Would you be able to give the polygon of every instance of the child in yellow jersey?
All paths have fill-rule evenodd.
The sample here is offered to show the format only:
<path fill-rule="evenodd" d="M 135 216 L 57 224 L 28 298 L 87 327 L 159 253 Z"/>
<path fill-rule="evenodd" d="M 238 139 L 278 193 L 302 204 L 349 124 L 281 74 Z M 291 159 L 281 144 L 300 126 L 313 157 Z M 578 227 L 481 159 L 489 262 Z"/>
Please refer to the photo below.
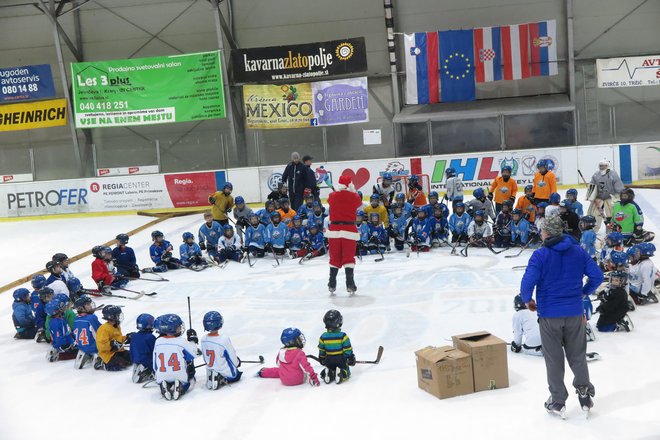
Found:
<path fill-rule="evenodd" d="M 96 334 L 96 340 L 99 357 L 102 359 L 104 369 L 108 371 L 119 371 L 131 365 L 130 352 L 124 349 L 124 344 L 129 344 L 132 333 L 123 336 L 120 326 L 120 324 L 123 319 L 123 313 L 120 307 L 112 305 L 106 305 L 102 311 L 102 318 L 108 321 L 99 327 Z"/>
<path fill-rule="evenodd" d="M 209 196 L 208 200 L 212 207 L 211 212 L 212 210 L 213 220 L 214 220 L 224 226 L 229 223 L 227 214 L 229 213 L 234 206 L 234 200 L 230 193 L 233 191 L 233 185 L 229 182 L 225 182 L 221 191 L 217 191 Z"/>
<path fill-rule="evenodd" d="M 377 194 L 373 194 L 370 199 L 370 205 L 366 206 L 364 210 L 366 218 L 369 218 L 371 213 L 374 212 L 378 214 L 381 222 L 382 222 L 384 227 L 387 228 L 389 222 L 389 218 L 387 210 L 384 206 L 380 204 L 380 198 Z"/>

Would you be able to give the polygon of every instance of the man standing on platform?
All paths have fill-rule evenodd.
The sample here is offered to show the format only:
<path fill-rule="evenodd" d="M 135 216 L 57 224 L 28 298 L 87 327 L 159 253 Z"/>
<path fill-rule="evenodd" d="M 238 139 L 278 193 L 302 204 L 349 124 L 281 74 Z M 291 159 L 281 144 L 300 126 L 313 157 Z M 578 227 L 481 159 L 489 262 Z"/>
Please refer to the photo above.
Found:
<path fill-rule="evenodd" d="M 341 175 L 336 190 L 329 195 L 328 202 L 330 209 L 329 227 L 326 236 L 329 240 L 330 273 L 328 287 L 333 296 L 336 289 L 338 271 L 341 267 L 345 268 L 347 290 L 352 296 L 357 289 L 354 279 L 354 273 L 356 249 L 356 242 L 360 237 L 355 223 L 357 209 L 363 204 L 349 176 Z"/>

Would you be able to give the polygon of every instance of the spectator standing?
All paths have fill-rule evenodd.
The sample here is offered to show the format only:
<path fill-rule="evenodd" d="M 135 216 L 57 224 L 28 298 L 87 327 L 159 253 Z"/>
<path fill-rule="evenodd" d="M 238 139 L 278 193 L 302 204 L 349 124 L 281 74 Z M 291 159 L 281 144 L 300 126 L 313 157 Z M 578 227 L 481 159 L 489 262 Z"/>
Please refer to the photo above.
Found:
<path fill-rule="evenodd" d="M 304 171 L 305 165 L 301 162 L 299 153 L 293 152 L 291 155 L 291 162 L 286 167 L 282 175 L 282 182 L 286 183 L 288 188 L 290 201 L 291 201 L 290 206 L 298 209 L 303 202 L 305 170 Z"/>

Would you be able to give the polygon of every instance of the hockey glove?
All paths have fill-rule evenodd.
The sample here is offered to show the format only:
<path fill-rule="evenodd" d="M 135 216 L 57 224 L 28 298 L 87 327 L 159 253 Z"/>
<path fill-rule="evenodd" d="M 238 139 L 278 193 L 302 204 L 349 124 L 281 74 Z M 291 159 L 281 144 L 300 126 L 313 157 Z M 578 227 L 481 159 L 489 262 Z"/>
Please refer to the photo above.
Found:
<path fill-rule="evenodd" d="M 210 203 L 208 204 L 214 205 L 216 201 L 214 197 L 209 197 L 208 201 Z"/>
<path fill-rule="evenodd" d="M 161 261 L 166 262 L 166 263 L 169 262 L 172 256 L 171 252 L 167 251 L 169 252 L 165 252 L 161 257 Z"/>
<path fill-rule="evenodd" d="M 522 346 L 515 343 L 515 341 L 512 341 L 511 343 L 510 350 L 515 353 L 519 353 L 522 349 Z"/>
<path fill-rule="evenodd" d="M 186 331 L 187 339 L 187 340 L 196 344 L 200 343 L 196 332 L 194 329 L 189 329 Z"/>
<path fill-rule="evenodd" d="M 120 351 L 118 350 L 122 349 L 122 344 L 119 342 L 115 340 L 111 340 L 110 343 L 110 351 L 113 352 Z"/>
<path fill-rule="evenodd" d="M 643 227 L 640 225 L 636 225 L 634 230 L 633 232 L 633 236 L 638 239 L 642 237 L 643 235 Z"/>
<path fill-rule="evenodd" d="M 493 193 L 489 193 L 488 195 L 487 193 L 487 197 L 491 202 L 493 199 Z"/>
<path fill-rule="evenodd" d="M 347 356 L 347 363 L 349 366 L 353 366 L 356 364 L 356 360 L 354 354 L 350 354 L 352 355 Z"/>
<path fill-rule="evenodd" d="M 125 335 L 124 345 L 125 344 L 130 344 L 131 339 L 135 332 L 130 332 Z"/>
<path fill-rule="evenodd" d="M 206 246 L 205 242 L 201 242 L 200 241 L 199 246 L 202 251 L 206 250 Z"/>

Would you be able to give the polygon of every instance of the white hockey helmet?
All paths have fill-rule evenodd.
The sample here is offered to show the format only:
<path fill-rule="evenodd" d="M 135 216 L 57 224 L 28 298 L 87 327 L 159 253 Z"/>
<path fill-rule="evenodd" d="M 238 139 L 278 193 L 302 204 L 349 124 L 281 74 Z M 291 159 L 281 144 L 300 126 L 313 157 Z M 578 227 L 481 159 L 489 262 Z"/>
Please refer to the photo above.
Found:
<path fill-rule="evenodd" d="M 599 168 L 601 175 L 605 175 L 607 171 L 610 167 L 610 163 L 608 160 L 604 159 L 599 162 Z"/>

